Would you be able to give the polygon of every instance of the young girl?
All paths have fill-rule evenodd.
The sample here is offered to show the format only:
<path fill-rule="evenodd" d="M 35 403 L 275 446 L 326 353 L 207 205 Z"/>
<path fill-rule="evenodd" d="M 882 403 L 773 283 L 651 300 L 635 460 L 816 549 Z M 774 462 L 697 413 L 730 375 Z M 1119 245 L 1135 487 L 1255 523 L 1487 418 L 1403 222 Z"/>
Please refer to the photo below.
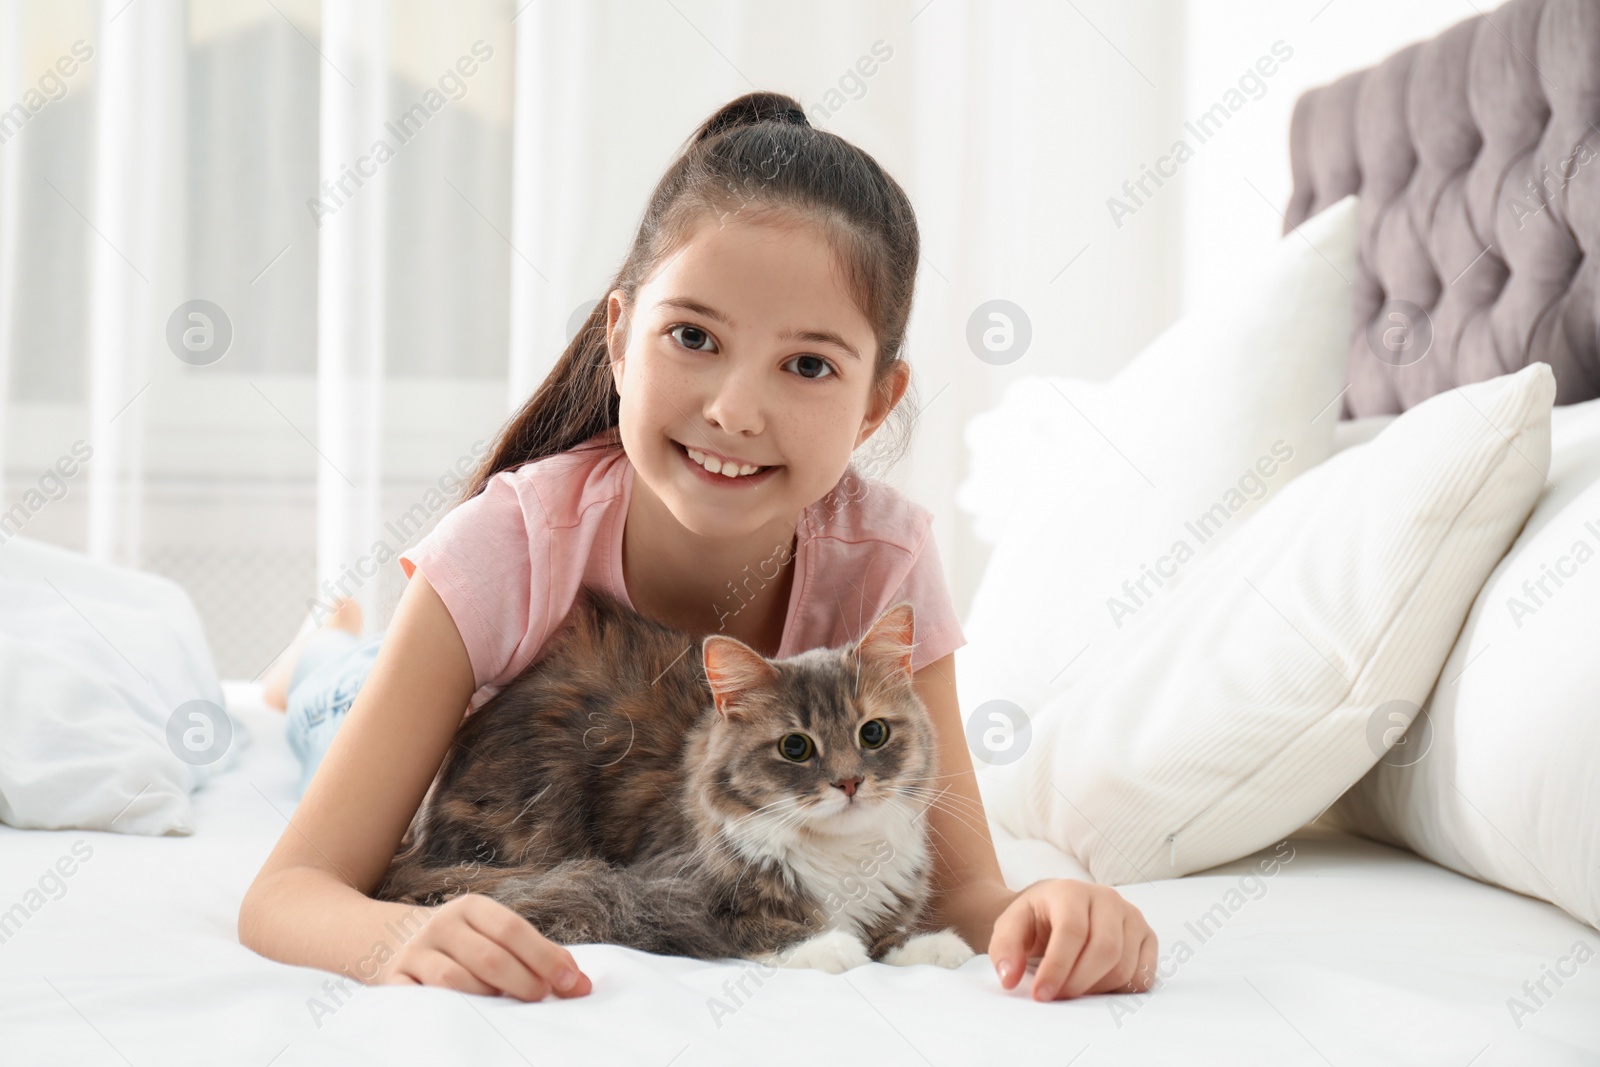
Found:
<path fill-rule="evenodd" d="M 927 513 L 882 483 L 855 480 L 850 457 L 896 409 L 910 381 L 902 355 L 920 244 L 910 200 L 871 157 L 833 134 L 811 128 L 792 97 L 757 91 L 730 102 L 702 125 L 657 186 L 625 263 L 546 381 L 507 424 L 456 506 L 419 545 L 399 558 L 410 581 L 383 638 L 358 639 L 359 622 L 341 614 L 292 667 L 288 733 L 308 775 L 298 810 L 241 903 L 239 939 L 270 958 L 342 972 L 365 983 L 430 984 L 527 1000 L 588 994 L 592 987 L 571 953 L 491 897 L 469 893 L 432 909 L 370 899 L 462 721 L 534 659 L 585 583 L 610 591 L 642 613 L 696 636 L 723 631 L 772 658 L 853 640 L 889 605 L 906 598 L 916 606 L 915 687 L 937 723 L 945 795 L 929 814 L 937 854 L 932 926 L 949 926 L 995 963 L 1003 989 L 1017 986 L 1031 957 L 1041 957 L 1030 993 L 1039 1001 L 1103 992 L 1143 992 L 1152 986 L 1157 940 L 1140 912 L 1110 887 L 1050 878 L 1014 893 L 1003 883 L 976 785 L 955 692 L 952 652 L 964 642 L 944 583 Z"/>

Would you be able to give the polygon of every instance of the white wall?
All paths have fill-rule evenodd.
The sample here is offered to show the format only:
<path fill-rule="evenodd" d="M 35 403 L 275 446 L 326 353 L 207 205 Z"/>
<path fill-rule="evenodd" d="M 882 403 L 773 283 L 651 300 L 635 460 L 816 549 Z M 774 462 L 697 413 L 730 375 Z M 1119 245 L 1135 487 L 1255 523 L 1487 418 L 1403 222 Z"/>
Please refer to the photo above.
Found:
<path fill-rule="evenodd" d="M 1188 311 L 1227 296 L 1280 234 L 1283 212 L 1292 190 L 1288 149 L 1289 124 L 1295 100 L 1301 92 L 1377 62 L 1410 43 L 1427 38 L 1494 5 L 1476 6 L 1467 0 L 1292 0 L 1190 0 L 1187 6 L 1185 117 L 1191 119 L 1219 100 L 1279 40 L 1293 53 L 1256 93 L 1183 167 L 1179 181 L 1184 199 L 1182 306 Z"/>

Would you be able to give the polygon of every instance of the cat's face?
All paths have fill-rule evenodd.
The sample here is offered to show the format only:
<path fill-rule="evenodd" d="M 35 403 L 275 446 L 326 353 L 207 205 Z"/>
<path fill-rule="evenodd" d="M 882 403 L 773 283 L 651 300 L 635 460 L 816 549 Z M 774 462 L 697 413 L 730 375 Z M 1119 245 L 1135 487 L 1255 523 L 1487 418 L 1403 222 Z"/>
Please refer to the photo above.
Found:
<path fill-rule="evenodd" d="M 904 602 L 886 611 L 853 646 L 809 651 L 785 660 L 768 660 L 735 639 L 716 634 L 706 638 L 701 652 L 718 713 L 706 750 L 722 804 L 734 817 L 759 810 L 770 823 L 826 834 L 851 835 L 872 833 L 884 820 L 919 810 L 937 771 L 936 743 L 930 716 L 912 686 L 911 653 L 914 627 L 912 605 Z"/>

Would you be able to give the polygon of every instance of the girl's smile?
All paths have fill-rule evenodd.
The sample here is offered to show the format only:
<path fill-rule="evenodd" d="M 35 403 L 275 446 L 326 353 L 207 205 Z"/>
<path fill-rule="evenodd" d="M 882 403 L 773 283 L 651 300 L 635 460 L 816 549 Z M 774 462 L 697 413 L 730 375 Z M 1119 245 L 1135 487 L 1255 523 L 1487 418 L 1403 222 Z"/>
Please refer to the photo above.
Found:
<path fill-rule="evenodd" d="M 694 476 L 707 483 L 729 488 L 749 488 L 765 483 L 778 471 L 782 469 L 782 465 L 762 465 L 700 448 L 693 448 L 673 439 L 672 444 L 683 458 L 686 465 L 691 468 Z"/>

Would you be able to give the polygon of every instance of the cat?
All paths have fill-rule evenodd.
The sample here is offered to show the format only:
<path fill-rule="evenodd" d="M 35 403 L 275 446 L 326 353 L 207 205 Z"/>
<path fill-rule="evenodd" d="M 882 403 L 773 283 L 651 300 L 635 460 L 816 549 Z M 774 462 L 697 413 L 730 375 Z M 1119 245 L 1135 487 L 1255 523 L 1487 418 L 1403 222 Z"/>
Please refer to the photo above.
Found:
<path fill-rule="evenodd" d="M 534 663 L 463 722 L 374 897 L 431 906 L 465 893 L 482 893 L 510 907 L 556 944 L 603 942 L 700 959 L 746 958 L 769 965 L 840 971 L 871 961 L 957 967 L 976 954 L 954 930 L 918 931 L 932 892 L 927 811 L 938 799 L 935 727 L 910 678 L 915 615 L 909 601 L 892 606 L 855 642 L 772 661 L 731 636 L 712 634 L 701 640 L 645 617 L 604 591 L 582 586 L 568 615 Z"/>

